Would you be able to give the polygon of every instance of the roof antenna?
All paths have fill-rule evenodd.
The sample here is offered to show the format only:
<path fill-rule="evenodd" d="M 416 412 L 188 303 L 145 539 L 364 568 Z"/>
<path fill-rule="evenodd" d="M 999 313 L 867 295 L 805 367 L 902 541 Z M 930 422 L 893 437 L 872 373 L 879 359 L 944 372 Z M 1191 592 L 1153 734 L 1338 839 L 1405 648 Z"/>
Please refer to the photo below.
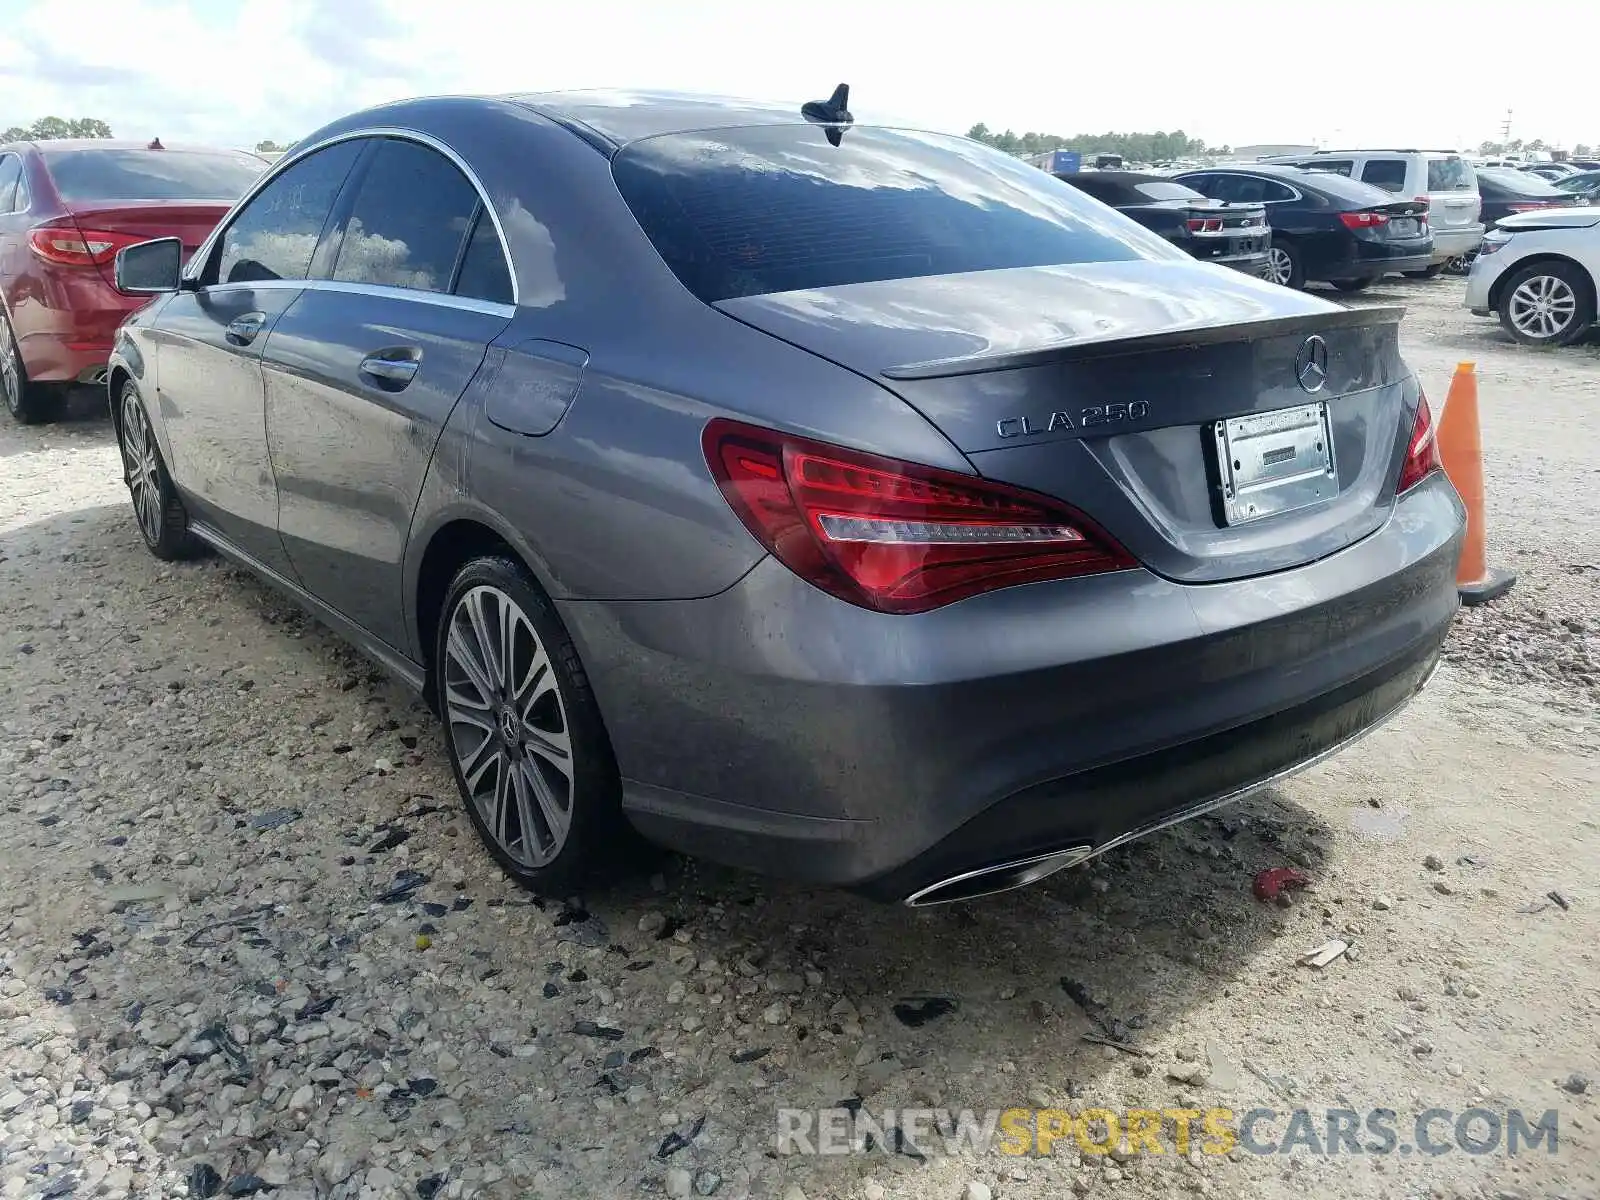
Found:
<path fill-rule="evenodd" d="M 164 150 L 165 148 L 160 139 L 157 137 L 151 140 L 147 147 L 150 150 Z"/>
<path fill-rule="evenodd" d="M 829 126 L 825 133 L 831 145 L 838 146 L 842 139 L 842 131 L 839 126 L 853 124 L 854 118 L 848 109 L 849 85 L 841 82 L 827 101 L 810 101 L 802 106 L 802 116 L 809 121 Z"/>

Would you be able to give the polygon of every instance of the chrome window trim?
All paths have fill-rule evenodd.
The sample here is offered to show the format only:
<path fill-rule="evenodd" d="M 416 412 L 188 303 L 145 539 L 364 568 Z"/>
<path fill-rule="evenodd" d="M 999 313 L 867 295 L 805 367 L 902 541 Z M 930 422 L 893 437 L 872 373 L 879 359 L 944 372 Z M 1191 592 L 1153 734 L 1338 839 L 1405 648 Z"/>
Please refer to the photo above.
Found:
<path fill-rule="evenodd" d="M 509 319 L 515 316 L 516 306 L 443 292 L 437 292 L 386 285 L 321 279 L 302 280 L 241 281 L 212 285 L 205 290 L 213 295 L 256 290 L 309 290 L 368 296 L 435 305 Z"/>
<path fill-rule="evenodd" d="M 493 222 L 511 281 L 513 295 L 512 310 L 520 303 L 520 286 L 501 219 L 477 173 L 450 147 L 436 138 L 416 130 L 389 126 L 376 126 L 345 132 L 304 147 L 297 147 L 292 154 L 275 162 L 238 201 L 192 256 L 181 277 L 195 283 L 219 240 L 248 204 L 283 173 L 316 152 L 337 144 L 360 139 L 391 138 L 414 142 L 441 154 L 459 170 L 474 189 L 484 210 Z M 383 287 L 385 293 L 419 296 L 449 296 L 454 299 L 469 299 L 438 293 Z M 319 280 L 269 281 L 301 286 L 339 282 Z M 473 302 L 496 309 L 507 307 L 483 301 Z M 384 285 L 355 285 L 379 287 Z"/>

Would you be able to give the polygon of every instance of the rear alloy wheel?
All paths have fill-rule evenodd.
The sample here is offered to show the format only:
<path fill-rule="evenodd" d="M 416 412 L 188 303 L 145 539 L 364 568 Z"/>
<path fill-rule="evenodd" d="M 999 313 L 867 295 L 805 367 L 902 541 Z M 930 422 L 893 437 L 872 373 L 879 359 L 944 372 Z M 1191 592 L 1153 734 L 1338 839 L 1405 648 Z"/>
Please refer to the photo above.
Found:
<path fill-rule="evenodd" d="M 1580 339 L 1596 318 L 1594 285 L 1580 267 L 1573 263 L 1554 261 L 1532 264 L 1520 270 L 1507 281 L 1500 292 L 1499 317 L 1502 326 L 1519 343 L 1532 346 L 1566 346 Z"/>
<path fill-rule="evenodd" d="M 29 383 L 17 343 L 5 312 L 0 309 L 0 397 L 12 418 L 22 424 L 45 423 L 57 419 L 62 411 L 63 392 L 59 389 Z"/>
<path fill-rule="evenodd" d="M 1438 277 L 1445 269 L 1447 264 L 1442 262 L 1431 264 L 1426 269 L 1402 272 L 1403 276 L 1410 279 L 1423 280 L 1430 280 Z"/>
<path fill-rule="evenodd" d="M 1267 250 L 1267 264 L 1264 274 L 1265 279 L 1280 285 L 1298 290 L 1304 287 L 1303 271 L 1297 255 L 1287 246 L 1275 244 Z"/>
<path fill-rule="evenodd" d="M 187 515 L 167 472 L 137 389 L 131 380 L 122 387 L 118 419 L 118 432 L 126 482 L 139 528 L 147 547 L 159 560 L 172 561 L 194 557 L 201 551 L 201 546 L 188 530 Z"/>
<path fill-rule="evenodd" d="M 1360 292 L 1370 287 L 1377 280 L 1370 278 L 1332 280 L 1334 287 L 1341 292 L 1350 293 Z"/>
<path fill-rule="evenodd" d="M 453 771 L 471 822 L 494 857 L 512 877 L 539 894 L 568 895 L 599 867 L 609 866 L 628 840 L 620 808 L 620 781 L 611 748 L 575 648 L 553 608 L 519 564 L 503 557 L 474 559 L 458 572 L 445 602 L 436 645 L 436 689 Z"/>

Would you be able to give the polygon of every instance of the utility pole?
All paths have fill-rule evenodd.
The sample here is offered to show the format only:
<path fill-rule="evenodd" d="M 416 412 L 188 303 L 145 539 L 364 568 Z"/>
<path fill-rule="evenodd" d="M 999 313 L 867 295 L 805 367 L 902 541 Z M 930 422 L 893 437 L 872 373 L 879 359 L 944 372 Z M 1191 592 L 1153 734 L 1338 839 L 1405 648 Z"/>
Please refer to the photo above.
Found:
<path fill-rule="evenodd" d="M 1509 108 L 1506 111 L 1506 116 L 1501 128 L 1503 144 L 1509 144 L 1512 125 L 1512 120 L 1513 110 Z"/>

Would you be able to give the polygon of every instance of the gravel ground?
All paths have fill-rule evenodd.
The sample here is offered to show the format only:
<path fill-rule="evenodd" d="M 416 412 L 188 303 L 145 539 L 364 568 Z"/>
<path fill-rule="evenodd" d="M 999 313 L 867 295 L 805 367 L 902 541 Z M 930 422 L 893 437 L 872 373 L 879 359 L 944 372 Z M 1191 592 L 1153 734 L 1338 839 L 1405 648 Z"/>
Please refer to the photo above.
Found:
<path fill-rule="evenodd" d="M 1408 304 L 1407 353 L 1437 401 L 1458 358 L 1479 363 L 1494 559 L 1521 574 L 1510 597 L 1463 615 L 1434 688 L 1385 731 L 1274 792 L 1156 837 L 1040 887 L 970 905 L 913 913 L 668 859 L 656 875 L 569 902 L 536 901 L 504 882 L 460 814 L 436 726 L 417 703 L 263 586 L 216 560 L 170 569 L 146 556 L 131 520 L 107 423 L 96 410 L 44 431 L 0 427 L 0 815 L 0 1196 L 561 1197 L 674 1196 L 1043 1200 L 1072 1195 L 1380 1198 L 1600 1196 L 1600 1044 L 1600 813 L 1600 348 L 1528 353 L 1461 309 L 1459 280 L 1369 292 Z M 912 1152 L 902 1138 L 864 1154 L 828 1159 L 774 1153 L 776 1109 L 838 1104 L 913 1106 L 1387 1107 L 1402 1113 L 1481 1106 L 1560 1114 L 1557 1154 L 1101 1156 L 1060 1147 L 1052 1158 Z M 1296 864 L 1313 881 L 1284 908 L 1251 896 L 1255 871 Z M 1353 950 L 1321 971 L 1295 965 L 1303 951 L 1337 935 Z M 1084 1041 L 1109 1034 L 1136 1052 Z"/>

